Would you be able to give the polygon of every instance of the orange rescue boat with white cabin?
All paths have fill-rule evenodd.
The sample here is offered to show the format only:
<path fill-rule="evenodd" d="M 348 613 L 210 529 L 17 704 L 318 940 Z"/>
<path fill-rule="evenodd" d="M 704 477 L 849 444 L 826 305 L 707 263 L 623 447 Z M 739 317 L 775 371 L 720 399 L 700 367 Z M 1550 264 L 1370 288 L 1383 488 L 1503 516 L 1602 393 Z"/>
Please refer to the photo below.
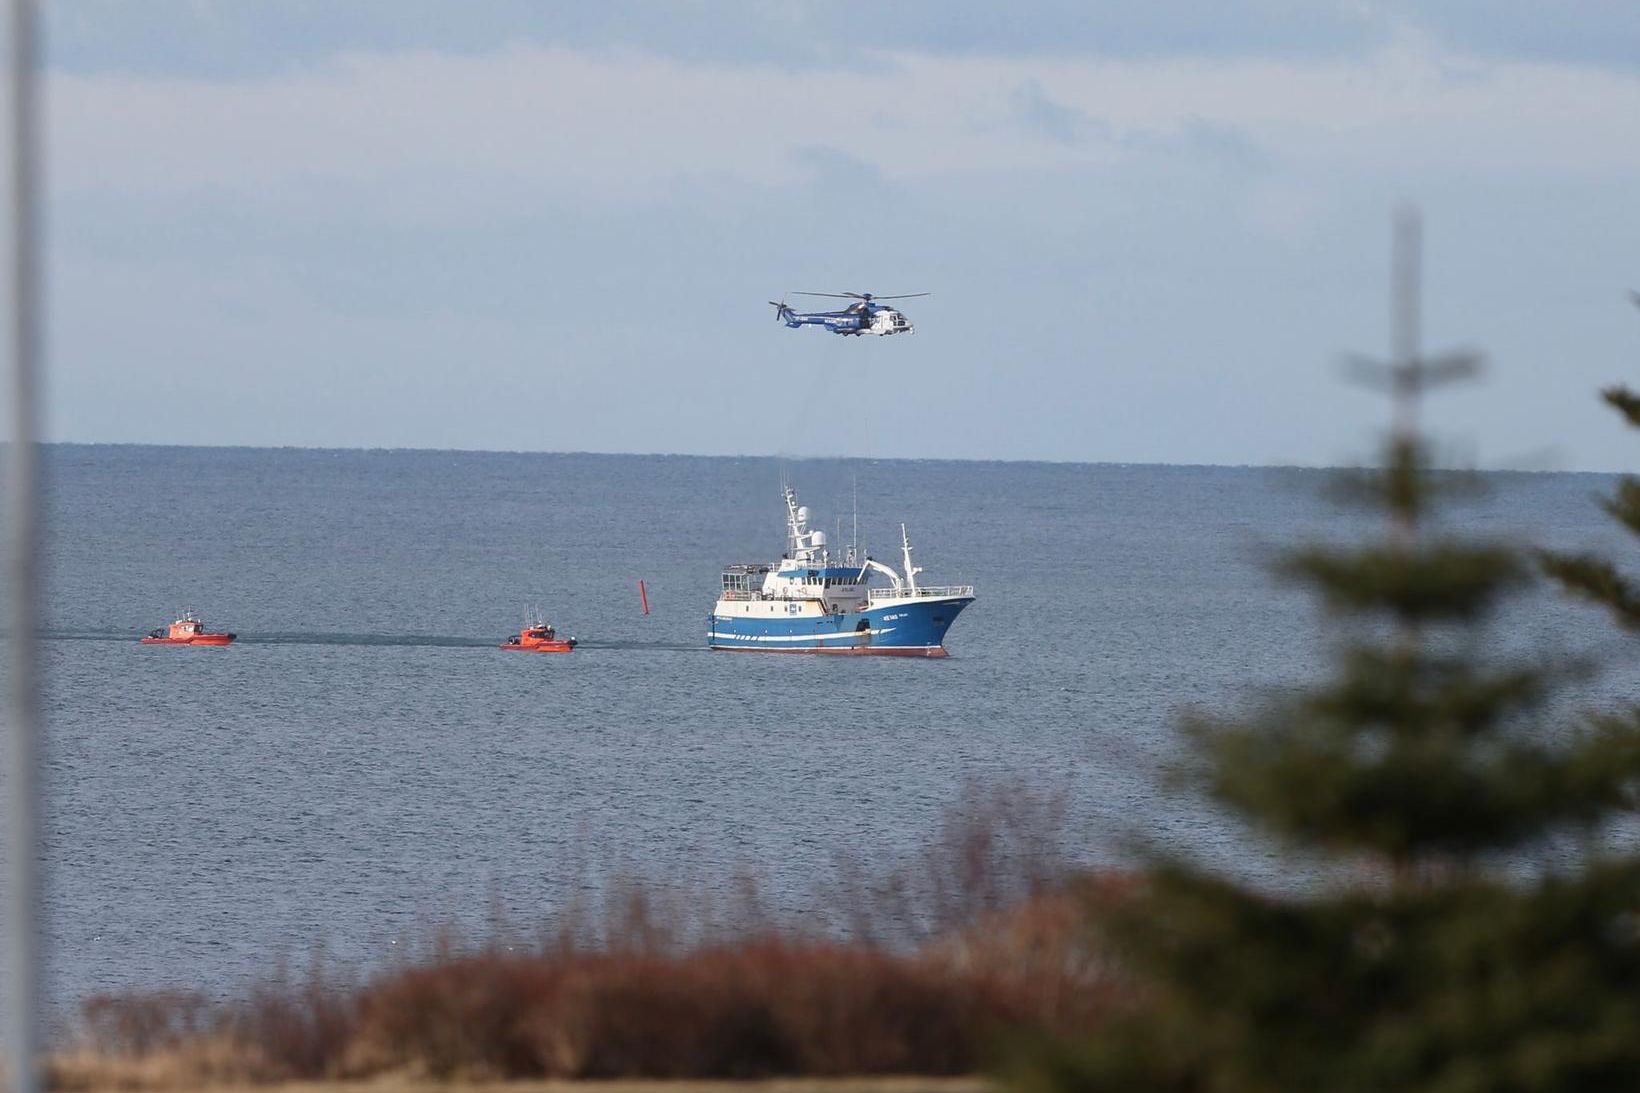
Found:
<path fill-rule="evenodd" d="M 549 653 L 567 653 L 572 651 L 578 643 L 574 637 L 563 638 L 558 636 L 554 628 L 537 616 L 537 620 L 531 624 L 526 624 L 519 634 L 511 637 L 499 647 L 504 650 Z"/>
<path fill-rule="evenodd" d="M 168 645 L 224 646 L 233 642 L 237 636 L 233 633 L 209 632 L 205 630 L 203 622 L 189 610 L 180 618 L 174 621 L 165 629 L 156 629 L 140 639 L 141 644 Z"/>

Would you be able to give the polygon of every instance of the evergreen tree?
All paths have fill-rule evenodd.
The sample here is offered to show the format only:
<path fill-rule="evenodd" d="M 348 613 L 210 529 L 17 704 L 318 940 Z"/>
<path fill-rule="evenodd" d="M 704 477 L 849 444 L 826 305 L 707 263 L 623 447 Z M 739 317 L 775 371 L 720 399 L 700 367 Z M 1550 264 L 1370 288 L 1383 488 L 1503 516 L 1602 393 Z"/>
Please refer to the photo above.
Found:
<path fill-rule="evenodd" d="M 1279 561 L 1279 573 L 1312 589 L 1326 608 L 1336 643 L 1326 681 L 1236 719 L 1199 718 L 1185 726 L 1194 757 L 1186 779 L 1294 862 L 1288 884 L 1258 889 L 1179 853 L 1154 852 L 1134 898 L 1094 910 L 1104 943 L 1112 945 L 1132 987 L 1131 998 L 1091 1041 L 1048 1050 L 1021 1073 L 1021 1085 L 1039 1091 L 1398 1091 L 1591 1090 L 1640 1088 L 1640 858 L 1604 853 L 1602 837 L 1632 806 L 1640 775 L 1640 722 L 1633 718 L 1567 726 L 1544 708 L 1565 673 L 1492 650 L 1486 622 L 1531 579 L 1531 560 L 1509 546 L 1438 531 L 1430 524 L 1447 477 L 1435 473 L 1415 415 L 1427 390 L 1474 370 L 1471 358 L 1421 359 L 1416 350 L 1416 223 L 1407 217 L 1397 235 L 1398 329 L 1393 363 L 1361 368 L 1393 392 L 1397 414 L 1380 469 L 1351 476 L 1351 493 L 1388 517 L 1381 542 L 1297 550 Z"/>
<path fill-rule="evenodd" d="M 1538 556 L 1544 569 L 1571 593 L 1607 607 L 1621 626 L 1632 631 L 1640 630 L 1640 588 L 1607 560 L 1591 553 L 1545 552 Z M 1606 511 L 1632 533 L 1640 536 L 1640 479 L 1625 475 L 1620 481 L 1617 494 L 1605 502 Z M 1631 428 L 1640 428 L 1640 397 L 1627 387 L 1619 385 L 1601 391 L 1604 401 L 1619 412 Z M 1640 292 L 1631 292 L 1631 300 L 1640 308 Z"/>
<path fill-rule="evenodd" d="M 1610 561 L 1590 553 L 1547 552 L 1540 553 L 1540 560 L 1545 570 L 1571 593 L 1608 607 L 1619 624 L 1632 631 L 1640 630 L 1640 589 L 1631 578 L 1625 577 Z M 1640 537 L 1640 479 L 1625 475 L 1620 481 L 1616 495 L 1605 502 L 1605 510 L 1632 533 Z M 1640 428 L 1640 396 L 1622 385 L 1603 390 L 1602 398 L 1622 415 L 1630 427 Z"/>

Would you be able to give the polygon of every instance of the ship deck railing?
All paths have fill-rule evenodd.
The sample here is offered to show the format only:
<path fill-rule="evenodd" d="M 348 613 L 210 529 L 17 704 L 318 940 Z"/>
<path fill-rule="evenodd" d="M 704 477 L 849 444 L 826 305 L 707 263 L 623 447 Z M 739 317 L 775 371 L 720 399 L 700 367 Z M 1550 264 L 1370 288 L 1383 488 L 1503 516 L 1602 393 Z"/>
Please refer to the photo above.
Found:
<path fill-rule="evenodd" d="M 973 598 L 975 594 L 973 585 L 949 585 L 945 586 L 920 586 L 914 589 L 909 588 L 873 587 L 866 590 L 868 600 L 940 598 Z M 748 591 L 736 589 L 721 589 L 720 599 L 730 601 L 765 601 L 776 602 L 822 600 L 821 595 L 770 595 L 760 591 Z"/>
<path fill-rule="evenodd" d="M 915 588 L 902 587 L 897 589 L 874 587 L 869 590 L 869 598 L 873 600 L 884 599 L 923 598 L 941 598 L 974 597 L 974 585 L 949 585 L 947 586 L 919 586 Z"/>

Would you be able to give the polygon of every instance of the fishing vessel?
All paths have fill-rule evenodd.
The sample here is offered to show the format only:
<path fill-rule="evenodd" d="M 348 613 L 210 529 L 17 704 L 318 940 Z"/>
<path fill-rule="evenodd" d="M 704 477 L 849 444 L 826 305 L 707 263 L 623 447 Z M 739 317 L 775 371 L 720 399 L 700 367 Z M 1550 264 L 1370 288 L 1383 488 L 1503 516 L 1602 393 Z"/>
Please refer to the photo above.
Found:
<path fill-rule="evenodd" d="M 789 483 L 783 488 L 787 517 L 787 550 L 778 563 L 733 564 L 723 570 L 721 592 L 709 621 L 708 644 L 713 650 L 945 657 L 944 636 L 960 612 L 976 599 L 972 585 L 921 586 L 905 524 L 901 525 L 902 572 L 861 553 L 852 545 L 838 558 L 830 553 L 824 531 L 810 529 L 808 508 L 799 504 Z M 886 580 L 887 584 L 870 585 L 872 577 Z"/>
<path fill-rule="evenodd" d="M 166 645 L 224 646 L 233 642 L 237 636 L 233 633 L 205 631 L 203 622 L 190 610 L 184 612 L 182 617 L 172 622 L 169 627 L 156 629 L 139 639 L 141 644 Z"/>
<path fill-rule="evenodd" d="M 548 653 L 567 653 L 572 651 L 578 643 L 574 637 L 560 638 L 553 627 L 541 619 L 538 614 L 535 622 L 526 624 L 519 634 L 513 636 L 500 646 L 503 650 Z"/>

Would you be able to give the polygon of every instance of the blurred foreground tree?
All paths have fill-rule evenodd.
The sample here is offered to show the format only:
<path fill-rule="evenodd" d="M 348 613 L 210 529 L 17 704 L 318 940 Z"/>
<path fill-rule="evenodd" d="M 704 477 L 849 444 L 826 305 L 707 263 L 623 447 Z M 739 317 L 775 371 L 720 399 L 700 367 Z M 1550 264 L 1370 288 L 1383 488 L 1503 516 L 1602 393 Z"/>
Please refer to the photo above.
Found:
<path fill-rule="evenodd" d="M 1471 357 L 1422 360 L 1417 351 L 1417 223 L 1409 214 L 1397 228 L 1396 358 L 1356 368 L 1394 393 L 1396 417 L 1380 470 L 1347 476 L 1348 493 L 1388 517 L 1382 542 L 1298 550 L 1279 562 L 1283 576 L 1312 588 L 1331 614 L 1336 642 L 1329 679 L 1237 720 L 1200 719 L 1186 726 L 1194 757 L 1185 777 L 1289 857 L 1290 876 L 1274 890 L 1251 887 L 1177 852 L 1154 852 L 1137 895 L 1094 912 L 1132 982 L 1131 1004 L 1090 1042 L 1053 1048 L 1026 1064 L 1020 1084 L 1040 1091 L 1444 1091 L 1633 1089 L 1640 1085 L 1640 858 L 1604 850 L 1614 823 L 1630 812 L 1640 780 L 1640 729 L 1633 718 L 1569 725 L 1544 709 L 1566 670 L 1491 649 L 1487 620 L 1530 579 L 1530 559 L 1507 545 L 1439 532 L 1430 523 L 1449 477 L 1435 473 L 1415 415 L 1424 392 L 1475 370 Z"/>
<path fill-rule="evenodd" d="M 1608 560 L 1590 553 L 1569 553 L 1544 551 L 1539 556 L 1545 570 L 1572 593 L 1609 608 L 1620 625 L 1630 630 L 1640 630 L 1640 589 L 1631 578 L 1626 577 Z M 1640 535 L 1640 479 L 1625 475 L 1619 481 L 1617 493 L 1603 504 L 1606 510 L 1633 534 Z M 1624 416 L 1630 427 L 1640 428 L 1640 396 L 1624 386 L 1615 386 L 1602 391 L 1602 398 Z"/>

